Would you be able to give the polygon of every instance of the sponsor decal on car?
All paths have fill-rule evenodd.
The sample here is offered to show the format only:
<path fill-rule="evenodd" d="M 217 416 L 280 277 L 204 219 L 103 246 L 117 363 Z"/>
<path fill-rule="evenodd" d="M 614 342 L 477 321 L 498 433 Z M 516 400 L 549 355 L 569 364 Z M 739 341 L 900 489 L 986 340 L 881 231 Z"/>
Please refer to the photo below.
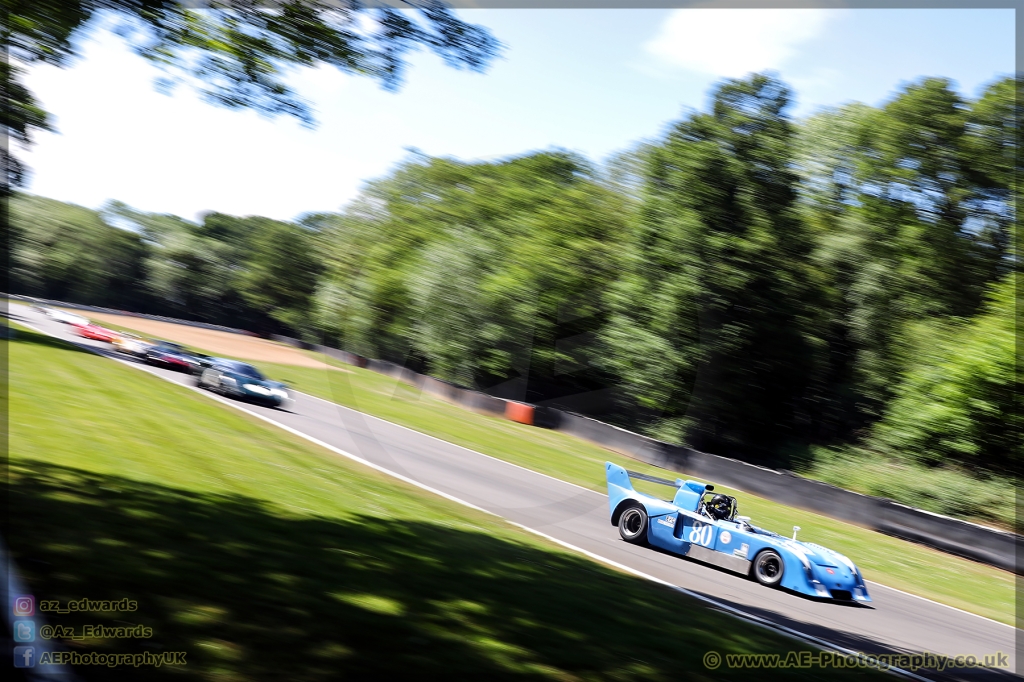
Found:
<path fill-rule="evenodd" d="M 732 555 L 746 559 L 748 557 L 749 547 L 748 543 L 742 543 L 740 547 L 732 551 Z"/>
<path fill-rule="evenodd" d="M 731 533 L 728 531 L 723 531 L 720 535 L 721 542 L 724 544 L 729 544 L 731 540 Z"/>
<path fill-rule="evenodd" d="M 658 519 L 658 524 L 665 525 L 670 527 L 674 527 L 676 518 L 674 515 L 669 517 L 663 517 Z"/>

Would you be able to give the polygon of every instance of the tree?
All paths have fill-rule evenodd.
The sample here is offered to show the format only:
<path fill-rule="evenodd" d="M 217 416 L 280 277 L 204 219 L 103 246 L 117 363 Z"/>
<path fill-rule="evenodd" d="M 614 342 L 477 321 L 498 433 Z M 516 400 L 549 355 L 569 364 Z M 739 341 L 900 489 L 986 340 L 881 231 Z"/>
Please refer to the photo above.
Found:
<path fill-rule="evenodd" d="M 83 28 L 102 11 L 119 18 L 119 32 L 138 54 L 167 71 L 168 77 L 161 80 L 163 87 L 186 81 L 196 86 L 207 101 L 230 108 L 252 108 L 269 115 L 286 114 L 312 125 L 311 107 L 284 83 L 289 68 L 327 64 L 346 72 L 378 79 L 387 89 L 397 88 L 403 76 L 406 52 L 424 45 L 453 66 L 482 70 L 496 54 L 500 46 L 486 29 L 467 24 L 437 2 L 409 3 L 416 13 L 403 12 L 389 6 L 369 7 L 358 2 L 324 2 L 305 0 L 289 0 L 270 6 L 254 0 L 213 1 L 200 10 L 169 0 L 29 0 L 3 0 L 4 21 L 0 36 L 10 57 L 22 63 L 47 63 L 64 67 L 74 53 L 73 41 Z M 13 138 L 29 144 L 33 130 L 47 129 L 47 116 L 19 80 L 19 69 L 6 64 L 3 70 L 5 102 L 0 120 Z M 25 175 L 19 162 L 5 153 L 6 180 L 16 187 Z"/>
<path fill-rule="evenodd" d="M 828 281 L 830 365 L 832 397 L 868 419 L 880 416 L 898 378 L 918 350 L 911 331 L 920 320 L 952 316 L 966 317 L 977 313 L 987 286 L 1007 273 L 1012 214 L 1012 173 L 1017 136 L 1013 78 L 994 83 L 977 103 L 964 102 L 945 79 L 925 79 L 907 86 L 880 110 L 855 104 L 814 116 L 802 129 L 798 165 L 803 176 L 803 212 L 818 240 L 816 259 Z M 864 423 L 856 417 L 845 420 L 849 427 Z"/>
<path fill-rule="evenodd" d="M 588 371 L 594 343 L 583 330 L 567 331 L 571 321 L 588 320 L 593 327 L 601 325 L 603 292 L 617 275 L 620 249 L 626 238 L 621 199 L 598 182 L 591 167 L 578 157 L 559 152 L 543 152 L 495 163 L 463 163 L 447 159 L 413 158 L 386 179 L 372 183 L 337 222 L 332 239 L 329 283 L 321 286 L 318 302 L 335 306 L 349 346 L 401 361 L 411 353 L 429 359 L 431 369 L 440 376 L 460 383 L 489 385 L 520 379 L 520 388 L 539 400 L 567 387 Z"/>
<path fill-rule="evenodd" d="M 370 307 L 364 305 L 371 295 L 366 289 L 367 280 L 363 273 L 368 260 L 368 253 L 375 241 L 374 205 L 364 199 L 357 199 L 341 214 L 317 214 L 304 216 L 301 223 L 314 230 L 323 271 L 313 295 L 311 318 L 316 326 L 324 335 L 325 343 L 332 342 L 351 351 L 368 355 L 374 351 L 373 331 L 375 318 Z"/>
<path fill-rule="evenodd" d="M 244 300 L 252 307 L 291 329 L 308 334 L 313 331 L 309 318 L 311 300 L 320 272 L 320 265 L 315 255 L 313 237 L 306 228 L 290 223 L 263 219 L 260 229 L 249 237 L 252 245 L 234 284 Z"/>
<path fill-rule="evenodd" d="M 655 435 L 712 451 L 772 459 L 789 443 L 805 438 L 807 401 L 812 397 L 820 347 L 811 310 L 815 289 L 809 259 L 811 239 L 796 211 L 796 177 L 791 168 L 793 127 L 786 114 L 790 91 L 771 76 L 760 75 L 725 82 L 716 89 L 711 112 L 694 114 L 676 124 L 649 157 L 638 235 L 628 272 L 612 292 L 616 312 L 605 334 L 610 367 L 620 375 L 634 398 L 659 420 L 647 427 Z"/>
<path fill-rule="evenodd" d="M 167 313 L 176 316 L 223 324 L 234 323 L 229 304 L 232 287 L 234 251 L 231 245 L 203 235 L 201 226 L 173 215 L 147 213 L 135 210 L 123 204 L 113 202 L 106 210 L 134 228 L 146 241 L 149 247 L 146 262 L 147 274 L 146 287 Z"/>
<path fill-rule="evenodd" d="M 111 226 L 95 211 L 82 207 L 36 196 L 17 194 L 10 199 L 10 223 L 20 236 L 13 253 L 10 273 L 12 291 L 46 298 L 122 308 L 145 306 L 144 292 L 146 247 L 140 235 Z"/>
<path fill-rule="evenodd" d="M 869 447 L 899 458 L 907 458 L 931 465 L 960 465 L 982 470 L 1020 473 L 1023 463 L 1020 438 L 1024 425 L 1021 401 L 1022 387 L 1016 372 L 1016 306 L 1014 277 L 1007 277 L 991 290 L 983 313 L 968 322 L 961 320 L 951 323 L 930 323 L 921 343 L 915 347 L 915 359 L 896 389 L 884 417 L 876 426 L 868 443 Z"/>

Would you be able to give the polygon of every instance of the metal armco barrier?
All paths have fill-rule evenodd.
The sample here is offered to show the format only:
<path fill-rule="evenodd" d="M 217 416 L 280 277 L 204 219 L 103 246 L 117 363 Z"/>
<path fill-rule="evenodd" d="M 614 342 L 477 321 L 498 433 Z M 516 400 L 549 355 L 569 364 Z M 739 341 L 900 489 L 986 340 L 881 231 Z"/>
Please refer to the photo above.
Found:
<path fill-rule="evenodd" d="M 419 386 L 422 391 L 428 394 L 433 395 L 449 402 L 456 402 L 460 389 L 451 384 L 442 381 L 425 375 L 421 375 L 415 383 Z"/>
<path fill-rule="evenodd" d="M 321 345 L 317 345 L 313 348 L 318 352 L 338 360 L 344 363 L 362 368 L 366 367 L 368 362 L 367 358 L 355 354 Z"/>
<path fill-rule="evenodd" d="M 505 416 L 508 401 L 475 391 L 464 389 L 457 389 L 455 396 L 455 402 L 472 410 L 499 416 Z"/>
<path fill-rule="evenodd" d="M 294 338 L 275 334 L 270 337 L 272 341 L 286 344 L 300 349 L 309 350 L 316 350 L 316 345 Z"/>

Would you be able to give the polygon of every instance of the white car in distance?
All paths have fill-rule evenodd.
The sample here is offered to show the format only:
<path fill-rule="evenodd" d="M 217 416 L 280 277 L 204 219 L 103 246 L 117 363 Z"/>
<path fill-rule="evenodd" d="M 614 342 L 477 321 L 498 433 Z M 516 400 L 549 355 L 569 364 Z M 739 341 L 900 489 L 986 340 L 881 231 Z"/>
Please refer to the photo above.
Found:
<path fill-rule="evenodd" d="M 44 308 L 44 313 L 51 319 L 66 324 L 83 325 L 89 325 L 90 321 L 84 317 L 70 312 L 54 308 Z"/>

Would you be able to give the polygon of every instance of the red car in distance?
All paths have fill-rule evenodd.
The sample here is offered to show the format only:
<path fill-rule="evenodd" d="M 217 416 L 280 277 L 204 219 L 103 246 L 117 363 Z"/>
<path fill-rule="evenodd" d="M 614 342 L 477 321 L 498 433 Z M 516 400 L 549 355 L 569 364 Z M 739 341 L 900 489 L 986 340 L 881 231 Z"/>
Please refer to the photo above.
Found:
<path fill-rule="evenodd" d="M 108 329 L 92 324 L 74 326 L 78 334 L 83 337 L 109 343 L 116 337 L 116 333 Z"/>
<path fill-rule="evenodd" d="M 199 362 L 191 352 L 178 344 L 166 341 L 156 341 L 145 351 L 146 363 L 172 369 L 192 373 L 194 369 L 199 366 Z"/>

